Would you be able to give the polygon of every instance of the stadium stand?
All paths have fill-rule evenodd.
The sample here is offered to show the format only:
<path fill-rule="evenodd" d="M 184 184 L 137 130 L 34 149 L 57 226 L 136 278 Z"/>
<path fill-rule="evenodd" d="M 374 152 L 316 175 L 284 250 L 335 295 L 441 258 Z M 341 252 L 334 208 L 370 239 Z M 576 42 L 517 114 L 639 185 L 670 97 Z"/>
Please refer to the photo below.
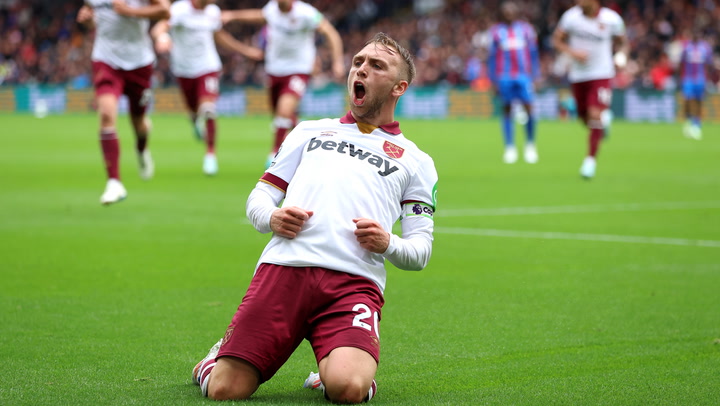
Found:
<path fill-rule="evenodd" d="M 487 30 L 494 21 L 500 0 L 442 0 L 438 1 L 408 0 L 389 1 L 377 0 L 307 0 L 325 14 L 342 35 L 346 51 L 357 49 L 373 32 L 384 31 L 400 39 L 415 54 L 418 71 L 417 86 L 443 86 L 480 91 L 488 90 L 484 61 L 486 57 Z M 68 89 L 87 89 L 91 86 L 90 58 L 92 39 L 74 19 L 83 0 L 36 0 L 32 1 L 0 0 L 0 86 L 25 85 L 60 85 Z M 618 89 L 675 91 L 677 85 L 671 72 L 679 60 L 681 44 L 691 27 L 701 27 L 714 48 L 716 70 L 711 82 L 718 83 L 720 68 L 720 0 L 616 0 L 602 2 L 619 12 L 624 17 L 632 50 L 627 67 L 618 73 L 613 84 Z M 534 25 L 538 33 L 541 52 L 541 88 L 564 86 L 564 59 L 556 57 L 550 46 L 550 36 L 561 13 L 573 4 L 574 0 L 521 0 L 524 17 Z M 240 56 L 222 53 L 224 65 L 221 80 L 223 86 L 262 86 L 265 78 L 262 63 L 250 61 Z M 251 44 L 259 44 L 257 27 L 230 24 L 226 27 L 234 36 Z M 175 86 L 166 56 L 159 57 L 155 81 L 156 87 Z M 332 80 L 321 72 L 329 66 L 330 57 L 322 46 L 312 87 L 321 88 Z M 217 4 L 223 9 L 261 7 L 267 0 L 218 0 Z M 465 111 L 462 107 L 452 106 L 454 110 Z M 84 104 L 75 100 L 73 106 Z"/>

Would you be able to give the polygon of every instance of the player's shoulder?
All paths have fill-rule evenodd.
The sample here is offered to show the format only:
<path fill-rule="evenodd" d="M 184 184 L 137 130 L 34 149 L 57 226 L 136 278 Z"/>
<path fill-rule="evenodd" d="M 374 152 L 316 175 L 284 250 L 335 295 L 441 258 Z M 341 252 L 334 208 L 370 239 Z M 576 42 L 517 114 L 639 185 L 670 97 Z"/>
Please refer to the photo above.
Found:
<path fill-rule="evenodd" d="M 506 28 L 506 24 L 502 22 L 494 22 L 490 27 L 488 31 L 491 33 L 495 33 L 500 30 L 502 30 L 505 26 Z"/>
<path fill-rule="evenodd" d="M 297 7 L 299 12 L 300 11 L 301 11 L 305 13 L 317 13 L 319 12 L 317 8 L 310 4 L 302 1 L 297 0 L 293 2 L 293 8 Z"/>
<path fill-rule="evenodd" d="M 429 154 L 419 147 L 416 143 L 411 140 L 407 139 L 411 144 L 416 152 L 416 154 L 419 160 L 425 162 L 429 162 L 433 164 L 434 166 L 434 162 L 433 159 Z"/>
<path fill-rule="evenodd" d="M 191 4 L 190 0 L 179 0 L 175 1 L 171 4 L 170 9 L 171 14 L 176 13 L 189 11 L 192 5 Z"/>
<path fill-rule="evenodd" d="M 398 144 L 405 149 L 405 153 L 398 160 L 409 159 L 410 167 L 414 167 L 413 171 L 417 173 L 428 174 L 434 173 L 437 178 L 437 170 L 433 158 L 426 152 L 422 149 L 414 142 L 405 137 L 404 138 L 404 142 Z"/>
<path fill-rule="evenodd" d="M 293 4 L 293 13 L 298 17 L 306 19 L 314 23 L 318 23 L 322 20 L 323 16 L 319 10 L 313 6 L 307 3 L 300 1 L 296 0 Z"/>
<path fill-rule="evenodd" d="M 342 129 L 339 118 L 322 118 L 324 119 L 305 120 L 298 123 L 292 131 L 300 136 L 312 136 L 317 135 L 318 132 L 324 132 L 339 131 Z"/>
<path fill-rule="evenodd" d="M 327 119 L 307 120 L 300 121 L 287 136 L 283 144 L 284 146 L 286 144 L 296 146 L 305 144 L 315 137 L 324 136 L 330 136 L 339 134 L 343 132 L 343 130 L 340 126 L 339 119 L 333 119 L 325 118 Z"/>
<path fill-rule="evenodd" d="M 518 24 L 525 32 L 533 34 L 535 33 L 535 29 L 533 25 L 529 22 L 524 20 L 518 20 Z"/>
<path fill-rule="evenodd" d="M 610 8 L 606 7 L 601 7 L 599 13 L 599 17 L 601 20 L 622 21 L 622 17 L 614 10 Z"/>
<path fill-rule="evenodd" d="M 528 29 L 529 28 L 533 28 L 533 25 L 529 22 L 525 20 L 516 20 L 515 23 L 516 24 L 521 27 Z"/>
<path fill-rule="evenodd" d="M 583 23 L 584 16 L 581 8 L 577 5 L 571 7 L 564 12 L 562 14 L 559 21 L 559 27 L 562 31 L 572 26 Z"/>
<path fill-rule="evenodd" d="M 583 14 L 582 10 L 578 4 L 567 9 L 562 15 L 562 17 L 567 18 L 580 18 Z"/>
<path fill-rule="evenodd" d="M 274 0 L 270 0 L 262 7 L 262 11 L 263 13 L 267 13 L 271 12 L 274 13 L 278 13 L 280 12 L 278 3 Z"/>
<path fill-rule="evenodd" d="M 318 128 L 332 126 L 340 127 L 340 118 L 322 118 L 318 119 L 306 120 L 299 122 L 296 128 L 308 129 L 311 128 Z"/>
<path fill-rule="evenodd" d="M 205 9 L 205 13 L 211 16 L 219 16 L 221 15 L 221 11 L 220 7 L 216 4 L 208 4 Z"/>
<path fill-rule="evenodd" d="M 434 163 L 432 157 L 422 149 L 416 143 L 401 132 L 388 138 L 388 142 L 396 144 L 400 147 L 413 159 L 422 165 L 428 164 L 434 166 Z"/>

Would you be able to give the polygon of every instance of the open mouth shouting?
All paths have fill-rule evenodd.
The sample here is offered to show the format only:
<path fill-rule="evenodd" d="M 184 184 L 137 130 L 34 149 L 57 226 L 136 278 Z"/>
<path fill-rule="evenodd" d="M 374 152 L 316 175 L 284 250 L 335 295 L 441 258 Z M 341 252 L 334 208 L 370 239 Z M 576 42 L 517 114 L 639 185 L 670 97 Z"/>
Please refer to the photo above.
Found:
<path fill-rule="evenodd" d="M 353 90 L 352 103 L 356 106 L 362 106 L 365 100 L 366 92 L 364 84 L 359 81 L 355 81 L 353 85 Z"/>

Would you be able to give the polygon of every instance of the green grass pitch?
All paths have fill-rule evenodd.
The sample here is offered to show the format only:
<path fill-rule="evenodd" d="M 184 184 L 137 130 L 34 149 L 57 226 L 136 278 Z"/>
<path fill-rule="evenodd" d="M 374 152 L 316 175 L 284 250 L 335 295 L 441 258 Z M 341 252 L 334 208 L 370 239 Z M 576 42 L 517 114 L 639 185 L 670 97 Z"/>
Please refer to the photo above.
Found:
<path fill-rule="evenodd" d="M 707 124 L 702 142 L 682 137 L 681 124 L 615 123 L 609 139 L 602 145 L 596 179 L 584 182 L 577 173 L 586 149 L 586 133 L 577 122 L 541 122 L 538 127 L 539 163 L 504 165 L 499 122 L 486 120 L 402 121 L 403 131 L 434 158 L 440 177 L 434 251 L 430 265 L 422 272 L 404 272 L 390 267 L 381 330 L 382 358 L 377 377 L 379 392 L 373 405 L 720 405 L 720 126 Z M 219 119 L 219 176 L 207 179 L 201 172 L 203 145 L 194 140 L 186 117 L 155 114 L 151 145 L 157 168 L 153 181 L 140 181 L 127 117 L 120 117 L 121 169 L 129 199 L 108 208 L 98 203 L 105 182 L 94 115 L 35 116 L 0 115 L 0 358 L 1 364 L 0 405 L 190 405 L 209 404 L 190 381 L 190 370 L 224 331 L 249 282 L 257 259 L 268 238 L 250 227 L 244 217 L 245 198 L 261 174 L 270 142 L 268 117 Z M 316 368 L 309 346 L 305 342 L 274 378 L 259 389 L 252 401 L 253 405 L 326 404 L 321 394 L 300 387 L 308 372 Z"/>

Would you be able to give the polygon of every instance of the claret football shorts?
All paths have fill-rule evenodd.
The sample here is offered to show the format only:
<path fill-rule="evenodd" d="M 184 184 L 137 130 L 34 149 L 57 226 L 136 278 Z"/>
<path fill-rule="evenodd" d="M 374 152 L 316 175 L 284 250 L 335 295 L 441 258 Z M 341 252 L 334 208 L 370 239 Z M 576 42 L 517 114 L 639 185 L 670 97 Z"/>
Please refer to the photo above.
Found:
<path fill-rule="evenodd" d="M 375 283 L 364 277 L 317 267 L 293 267 L 268 264 L 260 264 L 242 301 L 227 330 L 217 358 L 228 356 L 243 359 L 258 368 L 263 382 L 271 378 L 288 359 L 303 339 L 309 339 L 318 362 L 337 347 L 354 347 L 366 351 L 378 361 L 380 350 L 378 329 L 384 298 L 379 288 Z"/>

